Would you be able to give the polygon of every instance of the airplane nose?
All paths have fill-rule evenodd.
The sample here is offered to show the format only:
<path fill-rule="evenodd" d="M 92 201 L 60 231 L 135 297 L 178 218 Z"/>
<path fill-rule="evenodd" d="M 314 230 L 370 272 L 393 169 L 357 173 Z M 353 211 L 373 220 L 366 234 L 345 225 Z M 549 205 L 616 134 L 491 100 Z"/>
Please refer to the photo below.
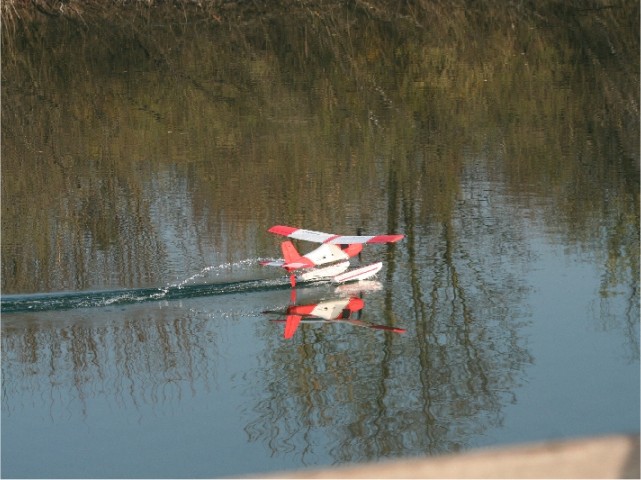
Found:
<path fill-rule="evenodd" d="M 364 303 L 363 299 L 356 297 L 352 297 L 349 302 L 348 307 L 351 312 L 360 310 L 364 307 Z"/>

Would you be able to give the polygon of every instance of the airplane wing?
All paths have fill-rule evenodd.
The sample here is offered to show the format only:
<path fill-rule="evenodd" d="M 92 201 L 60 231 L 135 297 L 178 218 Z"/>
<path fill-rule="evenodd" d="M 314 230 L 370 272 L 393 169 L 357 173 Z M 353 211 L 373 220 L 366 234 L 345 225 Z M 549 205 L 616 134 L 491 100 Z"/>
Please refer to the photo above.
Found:
<path fill-rule="evenodd" d="M 355 326 L 378 330 L 388 331 L 401 334 L 407 332 L 407 329 L 384 325 L 380 325 L 354 319 L 326 319 L 319 317 L 311 317 L 295 315 L 288 315 L 286 320 L 284 319 L 274 320 L 278 322 L 286 323 L 285 332 L 284 336 L 288 339 L 293 337 L 294 334 L 299 325 L 303 323 L 306 324 L 321 323 L 325 324 L 332 323 L 343 323 Z"/>
<path fill-rule="evenodd" d="M 379 325 L 354 319 L 349 319 L 345 320 L 332 320 L 336 322 L 348 323 L 352 325 L 373 329 L 380 330 L 388 331 L 396 333 L 405 333 L 406 329 L 395 327 L 383 325 Z"/>
<path fill-rule="evenodd" d="M 353 236 L 348 236 L 338 235 L 293 227 L 287 226 L 277 225 L 268 229 L 269 232 L 295 239 L 319 243 L 338 244 L 373 243 L 390 243 L 397 242 L 405 237 L 401 234 L 381 235 L 365 236 L 361 235 Z"/>

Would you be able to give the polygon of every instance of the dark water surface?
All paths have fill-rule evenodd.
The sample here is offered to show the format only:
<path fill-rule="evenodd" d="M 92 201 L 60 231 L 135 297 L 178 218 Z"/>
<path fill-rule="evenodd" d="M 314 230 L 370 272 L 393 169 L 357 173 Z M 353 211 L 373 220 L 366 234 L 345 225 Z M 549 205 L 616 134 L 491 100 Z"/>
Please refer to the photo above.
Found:
<path fill-rule="evenodd" d="M 394 22 L 359 9 L 266 16 L 237 25 L 143 19 L 130 29 L 87 29 L 77 22 L 42 14 L 29 31 L 17 29 L 14 49 L 3 50 L 2 127 L 2 473 L 3 477 L 119 477 L 178 478 L 218 477 L 407 456 L 430 455 L 519 442 L 639 431 L 639 269 L 638 4 L 622 1 L 619 7 L 578 12 L 496 13 L 492 30 L 461 12 L 436 26 L 400 14 Z M 280 256 L 279 239 L 265 231 L 275 223 L 343 234 L 405 233 L 398 245 L 366 245 L 361 262 L 385 261 L 376 283 L 346 291 L 326 283 L 300 285 L 293 299 L 286 276 L 259 263 Z M 362 322 L 406 329 L 402 334 L 341 322 L 303 323 L 288 341 L 274 311 L 353 295 L 363 300 Z"/>

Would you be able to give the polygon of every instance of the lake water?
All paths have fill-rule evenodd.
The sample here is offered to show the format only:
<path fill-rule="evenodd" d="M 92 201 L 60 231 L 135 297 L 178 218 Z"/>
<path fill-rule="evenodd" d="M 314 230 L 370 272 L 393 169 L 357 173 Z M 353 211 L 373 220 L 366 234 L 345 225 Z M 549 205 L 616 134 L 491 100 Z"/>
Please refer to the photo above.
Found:
<path fill-rule="evenodd" d="M 622 2 L 623 7 L 579 15 L 581 43 L 564 26 L 572 18 L 556 17 L 561 27 L 543 21 L 551 12 L 523 16 L 517 25 L 498 16 L 495 34 L 464 17 L 423 30 L 401 15 L 393 26 L 375 14 L 301 12 L 248 19 L 240 29 L 139 18 L 139 29 L 82 29 L 77 22 L 44 15 L 26 30 L 16 29 L 16 47 L 2 52 L 2 476 L 18 478 L 190 478 L 236 476 L 381 459 L 455 452 L 473 448 L 602 434 L 639 432 L 639 231 L 638 4 Z M 384 261 L 376 281 L 347 288 L 328 283 L 300 284 L 293 292 L 283 271 L 259 263 L 280 257 L 280 238 L 266 231 L 276 223 L 346 235 L 403 233 L 406 239 L 394 245 L 367 245 L 355 265 Z M 348 322 L 301 322 L 292 339 L 284 339 L 283 314 L 291 304 L 308 305 L 353 297 L 365 304 Z M 315 244 L 296 241 L 302 252 Z"/>

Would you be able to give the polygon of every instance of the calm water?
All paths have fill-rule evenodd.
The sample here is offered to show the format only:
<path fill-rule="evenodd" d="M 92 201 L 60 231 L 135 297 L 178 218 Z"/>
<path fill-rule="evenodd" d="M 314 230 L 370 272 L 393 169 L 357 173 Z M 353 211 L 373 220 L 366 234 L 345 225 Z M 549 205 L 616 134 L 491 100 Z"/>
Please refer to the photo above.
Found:
<path fill-rule="evenodd" d="M 122 31 L 97 50 L 91 35 L 81 36 L 81 56 L 66 48 L 45 53 L 28 47 L 3 57 L 2 206 L 2 476 L 6 477 L 112 477 L 187 478 L 231 476 L 405 456 L 430 455 L 521 442 L 639 431 L 639 250 L 638 31 L 609 36 L 614 50 L 587 42 L 582 48 L 526 22 L 509 39 L 490 38 L 491 52 L 460 37 L 478 33 L 469 24 L 458 34 L 432 36 L 402 25 L 394 32 L 370 17 L 354 20 L 349 50 L 342 41 L 340 23 L 320 25 L 312 14 L 295 27 L 285 18 L 261 25 L 265 35 L 183 27 L 147 42 L 144 56 Z M 275 223 L 338 233 L 405 233 L 400 244 L 366 246 L 361 262 L 385 261 L 376 283 L 347 290 L 328 284 L 300 285 L 293 296 L 283 272 L 260 266 L 260 260 L 279 258 L 279 239 L 265 231 Z M 405 329 L 403 334 L 340 322 L 302 323 L 292 340 L 285 340 L 278 310 L 351 296 L 364 300 L 359 321 Z M 75 31 L 49 25 L 33 37 L 72 42 Z M 617 42 L 636 41 L 636 49 L 622 57 Z"/>

